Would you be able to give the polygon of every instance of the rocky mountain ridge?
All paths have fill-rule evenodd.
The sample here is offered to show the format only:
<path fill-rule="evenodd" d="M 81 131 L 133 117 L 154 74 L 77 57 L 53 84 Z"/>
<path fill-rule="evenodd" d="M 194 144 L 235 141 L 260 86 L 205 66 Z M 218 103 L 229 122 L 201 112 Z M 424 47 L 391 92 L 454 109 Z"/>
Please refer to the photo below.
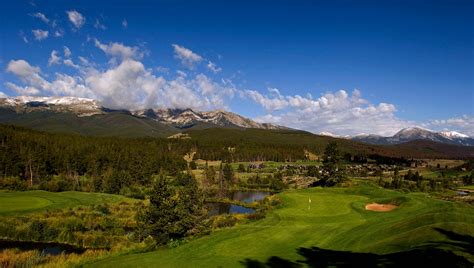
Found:
<path fill-rule="evenodd" d="M 222 110 L 206 111 L 203 112 L 190 109 L 159 109 L 127 110 L 115 110 L 104 107 L 97 101 L 92 99 L 72 97 L 33 97 L 19 96 L 21 97 L 4 98 L 0 98 L 0 107 L 13 109 L 17 113 L 28 113 L 37 111 L 68 112 L 72 113 L 80 117 L 84 117 L 117 112 L 127 113 L 133 116 L 150 119 L 179 128 L 189 128 L 199 124 L 206 124 L 210 126 L 244 128 L 275 129 L 287 129 L 285 127 L 264 123 L 259 123 L 234 113 Z"/>

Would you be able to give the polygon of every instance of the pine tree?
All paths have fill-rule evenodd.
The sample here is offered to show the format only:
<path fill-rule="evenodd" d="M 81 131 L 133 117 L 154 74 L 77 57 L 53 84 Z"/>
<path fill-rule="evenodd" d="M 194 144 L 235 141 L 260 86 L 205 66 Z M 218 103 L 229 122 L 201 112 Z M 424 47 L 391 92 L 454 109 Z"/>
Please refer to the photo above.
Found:
<path fill-rule="evenodd" d="M 341 161 L 341 156 L 336 142 L 330 142 L 326 147 L 324 152 L 323 159 L 322 175 L 319 184 L 323 186 L 333 186 L 340 182 L 344 179 L 345 173 L 344 175 L 344 170 Z"/>
<path fill-rule="evenodd" d="M 153 237 L 157 244 L 165 244 L 171 239 L 175 240 L 183 237 L 193 232 L 194 229 L 198 227 L 201 220 L 204 215 L 203 204 L 203 200 L 195 180 L 191 177 L 187 185 L 183 186 L 172 187 L 165 177 L 160 176 L 153 188 L 150 198 L 150 204 L 147 209 L 138 215 L 138 220 L 144 231 L 143 237 L 149 235 Z"/>

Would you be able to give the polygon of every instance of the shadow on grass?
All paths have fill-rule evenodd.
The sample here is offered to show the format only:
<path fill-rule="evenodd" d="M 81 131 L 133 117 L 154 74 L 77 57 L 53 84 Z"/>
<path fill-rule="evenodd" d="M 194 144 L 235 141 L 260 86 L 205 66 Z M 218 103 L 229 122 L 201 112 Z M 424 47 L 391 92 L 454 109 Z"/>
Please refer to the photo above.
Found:
<path fill-rule="evenodd" d="M 239 262 L 249 268 L 259 268 L 268 267 L 272 268 L 281 267 L 362 267 L 461 267 L 472 267 L 473 264 L 463 257 L 455 254 L 450 250 L 443 249 L 446 247 L 466 252 L 470 254 L 474 254 L 474 238 L 469 236 L 463 235 L 437 228 L 435 230 L 443 234 L 454 242 L 449 242 L 435 243 L 425 246 L 414 248 L 410 250 L 382 255 L 370 253 L 358 253 L 347 251 L 339 251 L 317 248 L 319 247 L 305 248 L 300 248 L 296 251 L 305 259 L 295 262 L 280 258 L 275 256 L 271 257 L 264 263 L 257 260 L 247 259 Z"/>

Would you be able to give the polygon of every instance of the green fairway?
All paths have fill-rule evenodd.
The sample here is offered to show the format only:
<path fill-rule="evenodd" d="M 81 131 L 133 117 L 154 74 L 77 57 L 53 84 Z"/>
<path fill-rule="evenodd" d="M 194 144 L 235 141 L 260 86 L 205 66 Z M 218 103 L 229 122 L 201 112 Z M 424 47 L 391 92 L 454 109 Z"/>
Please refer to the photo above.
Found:
<path fill-rule="evenodd" d="M 73 192 L 72 191 L 66 192 L 55 193 L 43 191 L 26 191 L 24 192 L 0 192 L 0 215 L 9 215 L 26 213 L 40 211 L 38 210 L 53 209 L 59 209 L 69 207 L 73 207 L 81 205 L 89 205 L 100 204 L 110 202 L 117 202 L 131 200 L 122 196 L 97 193 Z"/>
<path fill-rule="evenodd" d="M 406 194 L 375 188 L 368 185 L 351 188 L 345 188 L 293 190 L 280 194 L 284 205 L 268 213 L 265 219 L 231 228 L 216 231 L 209 235 L 198 238 L 176 248 L 159 250 L 147 253 L 125 255 L 106 259 L 92 264 L 91 266 L 116 267 L 239 267 L 247 259 L 265 262 L 272 256 L 294 261 L 303 259 L 296 251 L 301 247 L 308 248 L 314 246 L 324 249 L 341 251 L 368 252 L 384 254 L 406 250 L 429 243 L 433 245 L 449 247 L 447 236 L 438 230 L 440 229 L 469 237 L 474 236 L 474 208 L 469 205 L 432 199 L 426 194 Z M 387 202 L 393 200 L 401 206 L 390 212 L 375 212 L 365 210 L 365 204 L 372 202 Z M 472 256 L 455 250 L 457 254 L 462 254 L 473 261 Z"/>

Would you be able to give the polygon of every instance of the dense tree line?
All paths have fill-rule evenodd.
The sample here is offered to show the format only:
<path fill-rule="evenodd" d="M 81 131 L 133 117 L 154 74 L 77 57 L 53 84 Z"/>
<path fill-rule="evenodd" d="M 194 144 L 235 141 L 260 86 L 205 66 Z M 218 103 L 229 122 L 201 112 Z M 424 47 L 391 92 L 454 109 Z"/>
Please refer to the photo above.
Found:
<path fill-rule="evenodd" d="M 72 135 L 49 134 L 10 126 L 0 126 L 0 176 L 4 179 L 8 177 L 17 177 L 32 185 L 45 183 L 55 176 L 59 176 L 75 187 L 82 183 L 79 179 L 84 176 L 90 179 L 91 190 L 118 193 L 122 187 L 131 185 L 135 183 L 141 185 L 150 183 L 152 175 L 162 172 L 173 174 L 185 169 L 186 164 L 182 157 L 188 146 L 177 141 L 162 139 L 130 139 L 87 137 Z"/>

